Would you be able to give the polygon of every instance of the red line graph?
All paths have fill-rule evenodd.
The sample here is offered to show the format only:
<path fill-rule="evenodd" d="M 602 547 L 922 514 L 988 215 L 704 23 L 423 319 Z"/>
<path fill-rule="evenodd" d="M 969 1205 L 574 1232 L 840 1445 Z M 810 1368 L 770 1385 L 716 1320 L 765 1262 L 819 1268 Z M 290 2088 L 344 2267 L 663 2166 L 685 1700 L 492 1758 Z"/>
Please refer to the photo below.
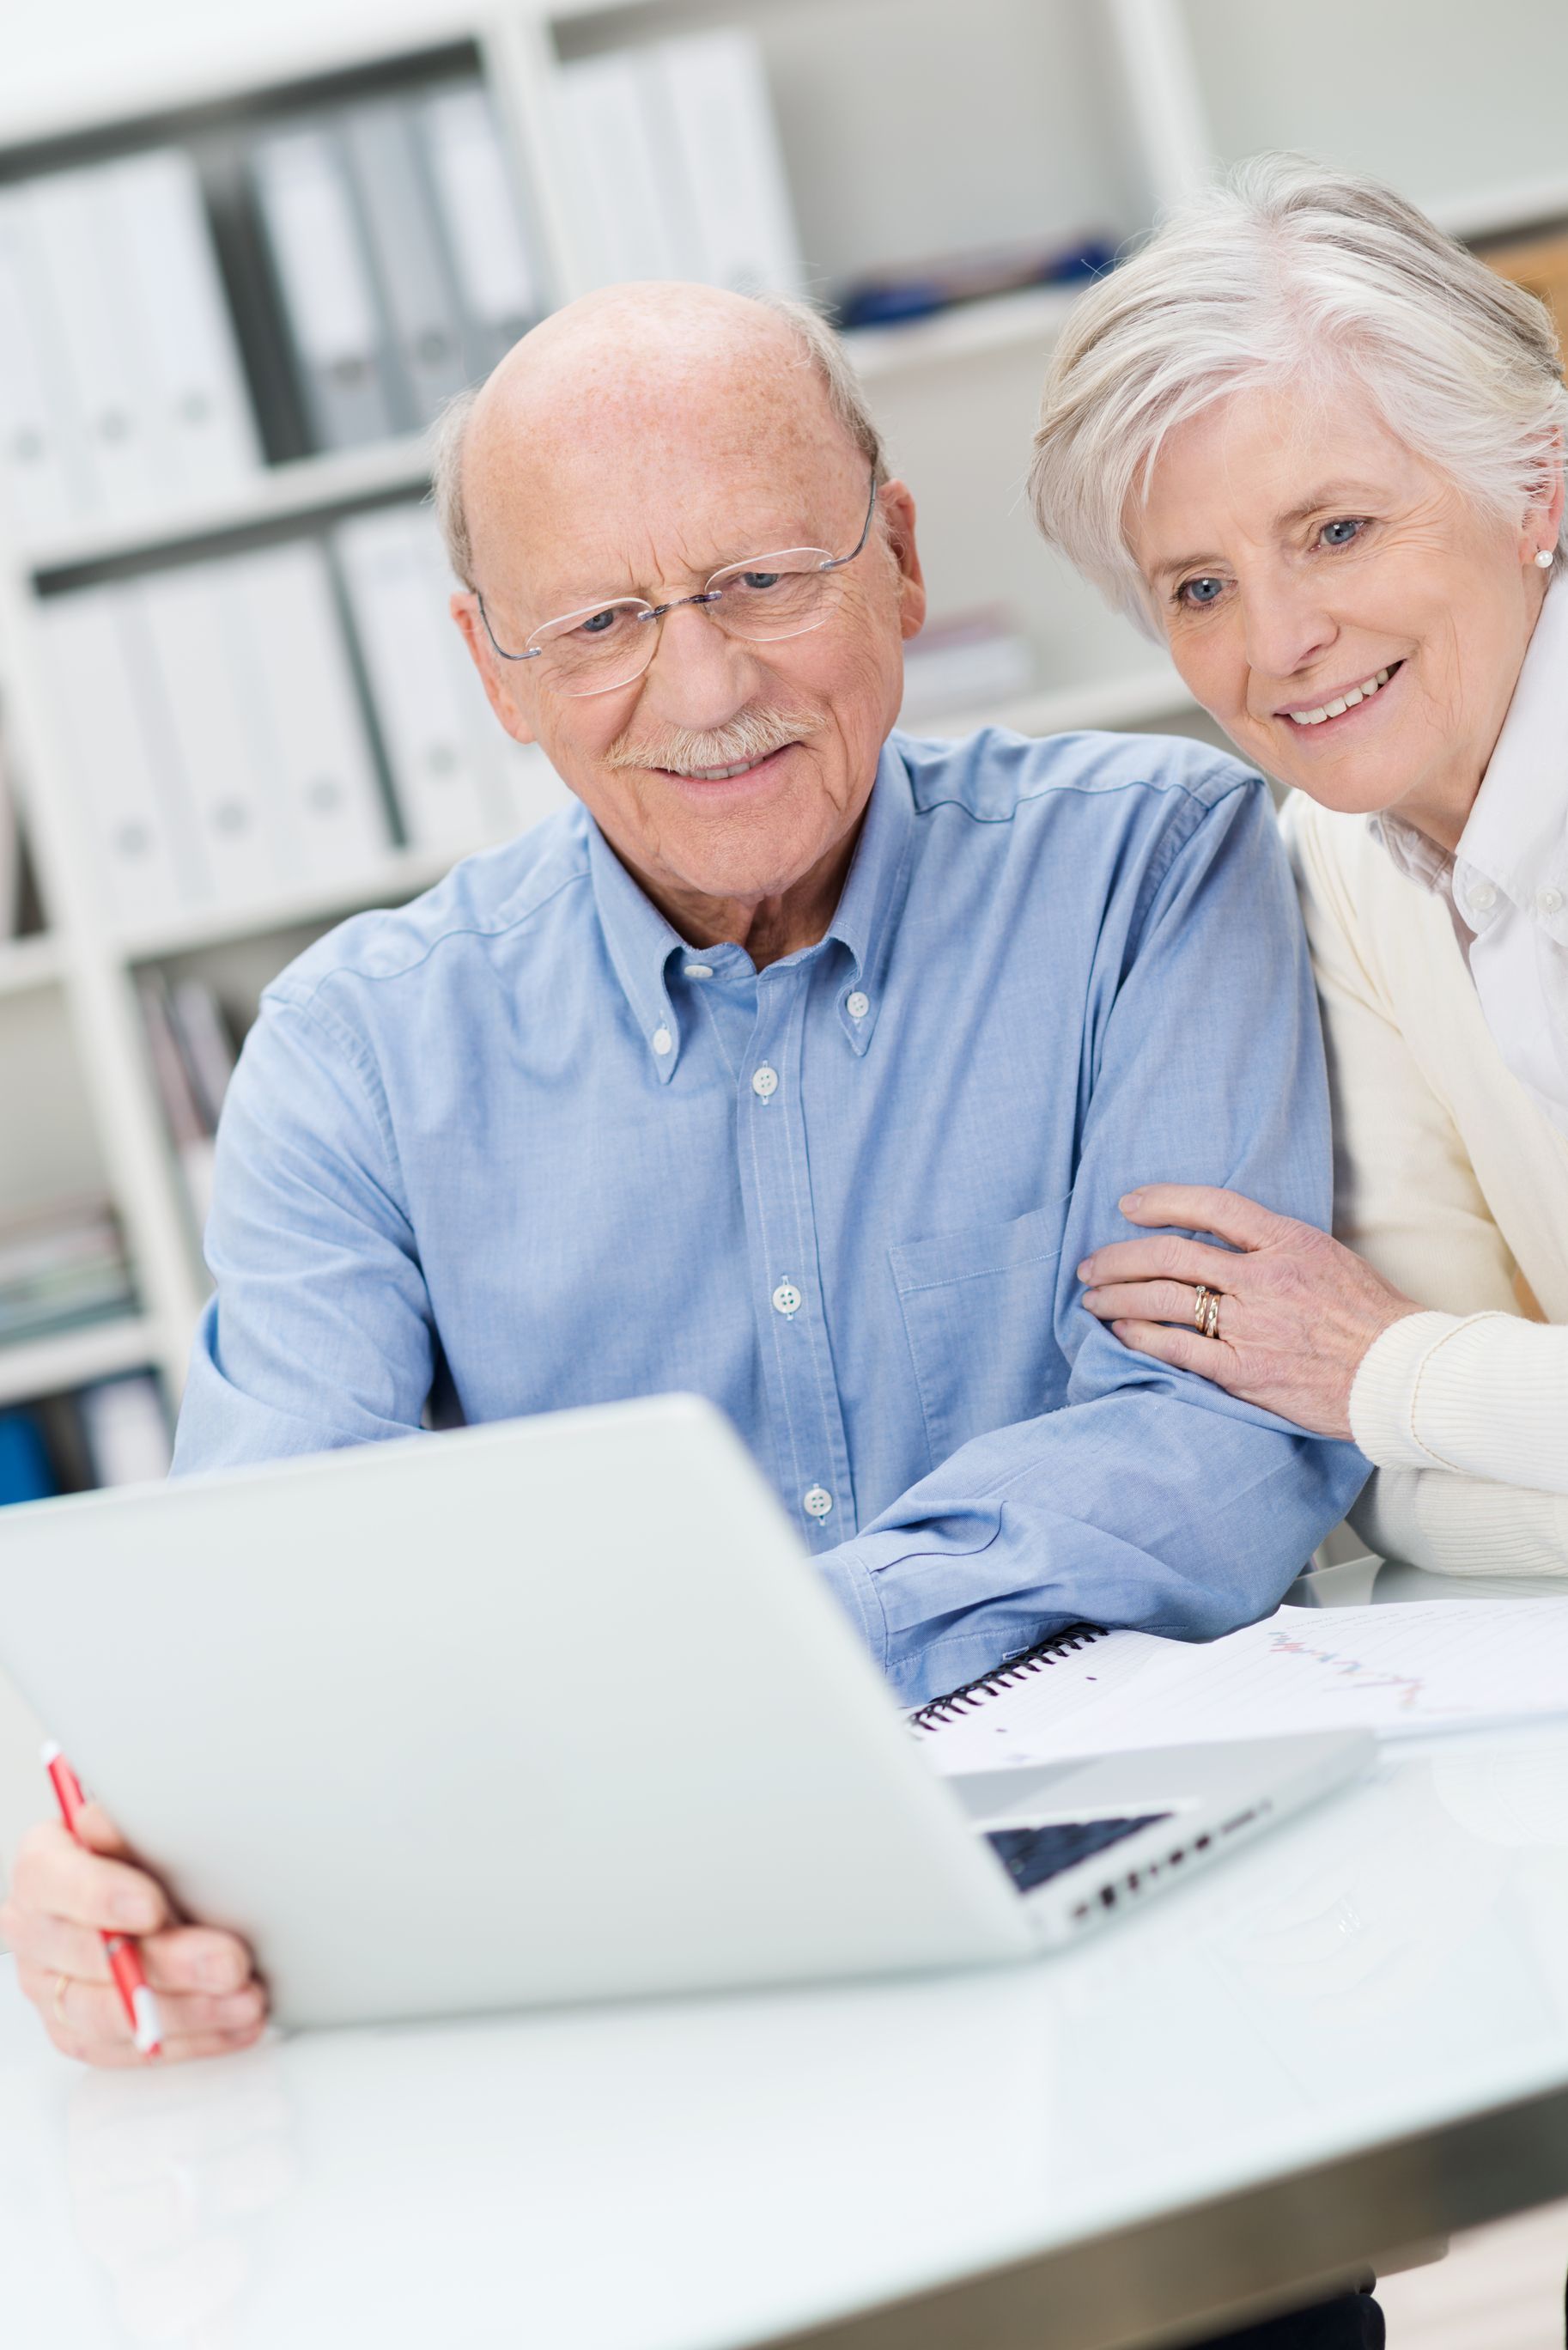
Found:
<path fill-rule="evenodd" d="M 1266 1653 L 1272 1657 L 1297 1657 L 1324 1669 L 1326 1678 L 1360 1693 L 1394 1691 L 1398 1711 L 1409 1712 L 1419 1709 L 1429 1687 L 1424 1675 L 1400 1673 L 1388 1667 L 1368 1664 L 1350 1654 L 1319 1646 L 1301 1634 L 1286 1628 L 1272 1629 Z M 1435 1714 L 1468 1709 L 1428 1703 L 1428 1710 Z"/>

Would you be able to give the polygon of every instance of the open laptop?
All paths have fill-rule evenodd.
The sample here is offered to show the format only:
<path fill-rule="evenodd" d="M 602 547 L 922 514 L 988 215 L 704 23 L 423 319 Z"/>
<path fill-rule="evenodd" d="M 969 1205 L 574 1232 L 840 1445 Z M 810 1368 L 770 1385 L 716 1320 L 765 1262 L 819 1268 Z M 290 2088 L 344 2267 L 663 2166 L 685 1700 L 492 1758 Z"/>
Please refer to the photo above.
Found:
<path fill-rule="evenodd" d="M 188 1914 L 238 1929 L 254 1945 L 285 2023 L 330 2023 L 925 1969 L 1012 1958 L 1075 1935 L 1141 1893 L 1184 1874 L 1356 1773 L 1371 1742 L 1356 1732 L 1141 1755 L 961 1783 L 940 1783 L 732 1428 L 702 1400 L 672 1396 L 10 1509 L 0 1543 L 0 1662 Z"/>

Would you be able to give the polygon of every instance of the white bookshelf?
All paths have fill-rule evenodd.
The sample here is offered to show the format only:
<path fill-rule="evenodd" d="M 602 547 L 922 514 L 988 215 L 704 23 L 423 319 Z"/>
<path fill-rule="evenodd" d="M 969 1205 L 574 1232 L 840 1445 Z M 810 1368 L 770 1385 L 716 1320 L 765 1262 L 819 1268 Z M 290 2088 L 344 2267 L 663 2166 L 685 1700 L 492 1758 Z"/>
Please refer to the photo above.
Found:
<path fill-rule="evenodd" d="M 0 1406 L 75 1388 L 157 1361 L 165 1351 L 166 1338 L 151 1318 L 143 1315 L 117 1316 L 36 1341 L 23 1342 L 0 1349 Z"/>
<path fill-rule="evenodd" d="M 226 495 L 198 504 L 174 504 L 152 519 L 115 526 L 87 526 L 33 546 L 26 555 L 26 569 L 31 580 L 47 580 L 51 575 L 114 563 L 184 543 L 240 536 L 268 525 L 291 522 L 307 525 L 320 516 L 354 504 L 400 494 L 421 497 L 429 481 L 429 453 L 425 435 L 408 435 L 369 447 L 309 456 L 274 465 Z"/>
<path fill-rule="evenodd" d="M 430 481 L 427 437 L 415 433 L 361 449 L 309 456 L 274 465 L 221 499 L 170 507 L 153 518 L 116 526 L 91 525 L 35 544 L 27 552 L 25 569 L 32 581 L 130 559 L 186 543 L 242 535 L 269 525 L 295 520 L 302 525 L 358 504 L 399 494 L 421 498 Z M 858 373 L 867 384 L 887 381 L 898 375 L 1023 349 L 1035 359 L 1044 354 L 1076 297 L 1075 289 L 1044 286 L 975 302 L 908 324 L 857 329 L 845 338 Z"/>
<path fill-rule="evenodd" d="M 202 909 L 118 933 L 113 941 L 116 958 L 127 963 L 152 962 L 281 931 L 304 924 L 325 923 L 366 908 L 400 901 L 431 886 L 449 869 L 453 858 L 443 852 L 411 847 L 389 851 L 383 860 L 367 868 L 352 886 L 312 887 L 261 897 L 241 908 Z"/>
<path fill-rule="evenodd" d="M 1230 0 L 237 0 L 193 12 L 186 0 L 144 0 L 132 17 L 109 0 L 39 12 L 8 28 L 0 107 L 0 172 L 171 140 L 252 99 L 428 56 L 446 71 L 459 46 L 479 64 L 520 163 L 541 260 L 561 297 L 583 289 L 557 130 L 559 73 L 575 57 L 704 24 L 742 23 L 763 44 L 811 284 L 817 289 L 951 250 L 1088 234 L 1131 239 L 1218 159 L 1284 141 L 1391 175 L 1459 234 L 1524 231 L 1568 214 L 1568 176 L 1552 133 L 1568 60 L 1568 14 L 1522 0 L 1384 0 L 1377 9 L 1322 0 L 1305 53 L 1290 13 Z M 38 600 L 61 580 L 318 527 L 363 504 L 423 494 L 428 451 L 419 436 L 273 466 L 232 494 L 163 511 L 133 527 L 77 529 L 24 555 L 0 542 L 0 715 L 26 792 L 27 834 L 47 931 L 0 947 L 0 1076 L 11 1123 L 0 1135 L 0 1210 L 31 1203 L 54 1186 L 102 1184 L 117 1200 L 139 1278 L 137 1314 L 0 1353 L 0 1405 L 151 1363 L 175 1396 L 205 1286 L 144 1048 L 133 986 L 139 964 L 188 956 L 242 974 L 248 993 L 309 933 L 359 908 L 408 897 L 438 879 L 449 857 L 392 850 L 347 886 L 273 891 L 244 906 L 115 925 L 105 919 L 39 657 Z M 1075 294 L 1048 285 L 851 338 L 855 358 L 920 510 L 923 553 L 936 616 L 1004 603 L 1032 642 L 1037 682 L 1010 706 L 920 718 L 916 732 L 942 735 L 996 722 L 1035 733 L 1085 726 L 1204 728 L 1168 665 L 1037 545 L 1022 487 L 1041 369 Z"/>
<path fill-rule="evenodd" d="M 0 997 L 25 993 L 56 985 L 64 976 L 66 962 L 64 943 L 58 934 L 43 933 L 0 944 Z"/>

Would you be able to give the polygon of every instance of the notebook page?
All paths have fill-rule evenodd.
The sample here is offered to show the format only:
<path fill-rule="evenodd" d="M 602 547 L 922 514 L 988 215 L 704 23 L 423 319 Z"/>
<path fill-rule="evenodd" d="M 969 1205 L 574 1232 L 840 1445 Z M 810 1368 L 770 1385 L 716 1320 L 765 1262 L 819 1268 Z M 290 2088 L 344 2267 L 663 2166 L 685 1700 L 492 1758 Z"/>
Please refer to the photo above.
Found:
<path fill-rule="evenodd" d="M 1033 1674 L 919 1738 L 934 1767 L 946 1773 L 1135 1749 L 1362 1726 L 1386 1737 L 1421 1734 L 1535 1713 L 1568 1712 L 1568 1599 L 1442 1602 L 1325 1609 L 1282 1607 L 1272 1617 L 1209 1644 L 1189 1644 L 1122 1630 L 1082 1652 L 1069 1683 L 1050 1673 Z"/>

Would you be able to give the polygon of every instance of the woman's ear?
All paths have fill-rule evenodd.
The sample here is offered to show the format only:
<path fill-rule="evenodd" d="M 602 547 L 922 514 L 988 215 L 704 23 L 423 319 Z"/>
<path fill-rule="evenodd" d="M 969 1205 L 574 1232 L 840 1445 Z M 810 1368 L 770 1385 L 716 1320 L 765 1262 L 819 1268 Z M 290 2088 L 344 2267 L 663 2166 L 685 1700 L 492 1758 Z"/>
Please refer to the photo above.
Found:
<path fill-rule="evenodd" d="M 1554 432 L 1543 446 L 1540 478 L 1525 518 L 1521 539 L 1521 560 L 1534 562 L 1542 550 L 1556 551 L 1562 525 L 1564 503 L 1564 449 L 1562 432 Z"/>

